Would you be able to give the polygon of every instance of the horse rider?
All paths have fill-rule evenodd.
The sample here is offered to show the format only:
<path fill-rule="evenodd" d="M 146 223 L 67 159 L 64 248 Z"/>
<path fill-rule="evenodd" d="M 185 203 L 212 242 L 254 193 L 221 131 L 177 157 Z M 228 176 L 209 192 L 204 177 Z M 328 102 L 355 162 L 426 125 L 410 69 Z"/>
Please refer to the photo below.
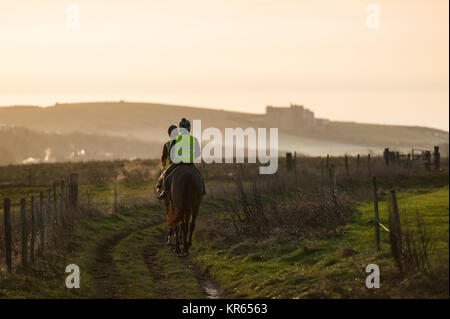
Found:
<path fill-rule="evenodd" d="M 162 172 L 168 169 L 168 168 L 172 163 L 170 156 L 170 152 L 172 148 L 175 144 L 178 134 L 178 127 L 175 125 L 171 125 L 168 129 L 168 134 L 170 138 L 163 146 L 163 148 L 160 160 L 161 168 L 161 172 Z M 160 192 L 161 191 L 162 181 L 162 175 L 163 177 L 162 173 L 160 177 L 158 180 L 156 187 L 156 191 Z"/>
<path fill-rule="evenodd" d="M 171 163 L 167 169 L 162 173 L 161 177 L 162 181 L 161 185 L 162 187 L 162 191 L 158 197 L 158 199 L 163 199 L 166 197 L 168 189 L 166 183 L 168 177 L 173 170 L 178 167 L 182 165 L 190 165 L 199 171 L 194 164 L 194 160 L 200 156 L 200 146 L 198 140 L 190 134 L 191 126 L 190 121 L 184 118 L 179 123 L 178 131 L 178 135 L 174 144 L 169 150 L 169 152 Z M 205 194 L 205 189 L 203 184 L 204 192 Z"/>

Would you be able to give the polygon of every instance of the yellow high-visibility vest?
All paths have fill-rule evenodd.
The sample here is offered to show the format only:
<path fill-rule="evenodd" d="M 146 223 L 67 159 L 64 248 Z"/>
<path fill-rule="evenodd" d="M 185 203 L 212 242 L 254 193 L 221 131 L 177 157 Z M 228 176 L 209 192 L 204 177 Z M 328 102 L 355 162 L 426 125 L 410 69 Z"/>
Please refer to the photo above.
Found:
<path fill-rule="evenodd" d="M 194 161 L 195 145 L 195 141 L 194 137 L 189 134 L 180 134 L 177 138 L 174 147 L 174 159 L 171 160 L 175 163 L 181 163 L 179 162 L 188 163 L 193 163 Z"/>

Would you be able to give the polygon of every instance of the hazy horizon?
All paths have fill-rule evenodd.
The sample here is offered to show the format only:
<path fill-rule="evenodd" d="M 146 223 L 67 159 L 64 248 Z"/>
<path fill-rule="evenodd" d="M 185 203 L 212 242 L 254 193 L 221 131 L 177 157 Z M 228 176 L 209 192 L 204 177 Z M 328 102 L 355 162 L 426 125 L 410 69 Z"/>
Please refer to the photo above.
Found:
<path fill-rule="evenodd" d="M 291 100 L 284 103 L 268 103 L 254 106 L 250 108 L 237 105 L 233 106 L 203 104 L 195 101 L 197 100 L 192 98 L 192 103 L 186 103 L 181 99 L 171 99 L 151 100 L 147 99 L 145 94 L 130 95 L 104 96 L 98 94 L 94 95 L 81 95 L 78 99 L 71 95 L 66 99 L 58 95 L 59 98 L 53 98 L 52 96 L 46 97 L 14 98 L 0 99 L 0 101 L 23 101 L 20 103 L 10 103 L 0 104 L 0 107 L 16 106 L 23 105 L 46 107 L 53 106 L 57 103 L 75 103 L 117 102 L 122 100 L 126 102 L 135 103 L 161 104 L 176 105 L 209 109 L 224 110 L 234 112 L 239 112 L 260 114 L 264 114 L 267 105 L 280 106 L 289 106 L 290 102 L 302 105 L 314 112 L 316 117 L 321 118 L 325 118 L 333 121 L 354 122 L 365 124 L 399 125 L 425 127 L 434 128 L 449 132 L 448 117 L 448 108 L 444 117 L 437 120 L 431 117 L 426 120 L 422 118 L 420 122 L 415 119 L 407 119 L 385 118 L 377 121 L 376 117 L 371 117 L 374 113 L 378 113 L 380 109 L 375 106 L 363 116 L 357 117 L 347 117 L 344 115 L 340 115 L 338 110 L 330 112 L 329 108 L 315 106 L 305 103 L 301 103 L 297 100 Z M 389 113 L 389 105 L 382 108 Z M 344 95 L 346 92 L 335 92 L 335 94 Z M 355 104 L 353 108 L 357 109 L 359 105 Z M 407 105 L 405 112 L 410 111 Z M 33 103 L 33 101 L 41 101 L 41 103 Z M 315 92 L 307 92 L 311 95 Z M 352 91 L 350 94 L 356 95 Z"/>
<path fill-rule="evenodd" d="M 3 0 L 0 8 L 0 106 L 24 104 L 46 106 L 61 102 L 114 101 L 120 100 L 184 105 L 253 113 L 263 113 L 266 105 L 285 106 L 291 103 L 303 104 L 319 117 L 338 121 L 423 126 L 449 130 L 448 52 L 448 1 L 402 0 L 397 1 L 379 0 L 374 2 L 357 0 L 331 1 L 251 1 L 204 1 L 157 0 L 149 2 L 138 0 L 75 0 L 67 2 L 52 0 L 30 1 Z M 380 7 L 380 29 L 369 29 L 365 23 L 368 14 L 365 9 L 370 2 Z M 80 29 L 72 29 L 67 26 L 67 7 L 72 2 L 80 9 Z"/>

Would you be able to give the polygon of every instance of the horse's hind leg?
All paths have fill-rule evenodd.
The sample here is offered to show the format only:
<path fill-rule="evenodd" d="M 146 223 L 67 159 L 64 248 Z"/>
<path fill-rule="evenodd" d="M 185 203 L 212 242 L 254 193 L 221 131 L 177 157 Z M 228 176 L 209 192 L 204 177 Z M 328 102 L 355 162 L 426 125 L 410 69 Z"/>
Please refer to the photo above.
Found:
<path fill-rule="evenodd" d="M 197 205 L 194 204 L 191 208 L 190 224 L 188 244 L 189 249 L 192 245 L 192 238 L 196 223 L 196 219 L 198 214 L 199 204 Z"/>
<path fill-rule="evenodd" d="M 189 249 L 192 245 L 192 237 L 195 227 L 195 219 L 193 218 L 190 223 L 189 235 L 188 244 Z"/>
<path fill-rule="evenodd" d="M 178 255 L 180 252 L 180 225 L 179 225 L 174 228 L 175 235 L 175 251 Z"/>
<path fill-rule="evenodd" d="M 174 234 L 174 230 L 173 228 L 169 228 L 167 236 L 167 244 L 169 247 L 172 243 L 173 245 L 173 239 L 172 241 Z"/>
<path fill-rule="evenodd" d="M 188 234 L 188 230 L 189 226 L 188 222 L 184 222 L 182 226 L 181 226 L 183 229 L 183 250 L 185 254 L 188 254 L 188 249 L 189 249 L 187 240 Z"/>

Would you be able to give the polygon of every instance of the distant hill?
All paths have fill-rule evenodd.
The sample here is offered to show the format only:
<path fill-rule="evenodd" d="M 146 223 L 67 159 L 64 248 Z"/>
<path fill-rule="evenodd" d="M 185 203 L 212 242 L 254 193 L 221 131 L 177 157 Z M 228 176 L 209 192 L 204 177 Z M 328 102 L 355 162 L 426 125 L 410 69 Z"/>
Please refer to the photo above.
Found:
<path fill-rule="evenodd" d="M 171 124 L 177 124 L 183 116 L 191 120 L 197 119 L 202 120 L 202 127 L 216 127 L 222 130 L 227 127 L 235 128 L 260 127 L 273 127 L 270 116 L 262 114 L 253 114 L 175 105 L 144 103 L 114 102 L 94 102 L 90 103 L 77 103 L 59 104 L 45 108 L 29 106 L 0 107 L 0 127 L 11 126 L 25 127 L 34 130 L 51 134 L 72 134 L 76 132 L 96 136 L 124 138 L 145 143 L 161 143 L 167 139 L 167 127 Z M 290 150 L 309 155 L 375 152 L 380 152 L 385 146 L 402 151 L 414 147 L 431 149 L 433 145 L 448 144 L 449 136 L 448 132 L 436 129 L 421 127 L 367 124 L 327 121 L 326 124 L 305 128 L 301 125 L 297 128 L 287 125 L 279 125 L 279 149 L 284 150 Z M 159 157 L 159 151 L 149 156 L 154 157 Z"/>
<path fill-rule="evenodd" d="M 73 133 L 62 134 L 37 131 L 22 127 L 0 127 L 0 165 L 37 163 L 71 161 L 103 160 L 141 158 L 147 158 L 159 152 L 162 147 L 159 143 L 153 142 L 146 142 L 118 137 L 96 135 L 80 133 L 79 132 Z"/>

